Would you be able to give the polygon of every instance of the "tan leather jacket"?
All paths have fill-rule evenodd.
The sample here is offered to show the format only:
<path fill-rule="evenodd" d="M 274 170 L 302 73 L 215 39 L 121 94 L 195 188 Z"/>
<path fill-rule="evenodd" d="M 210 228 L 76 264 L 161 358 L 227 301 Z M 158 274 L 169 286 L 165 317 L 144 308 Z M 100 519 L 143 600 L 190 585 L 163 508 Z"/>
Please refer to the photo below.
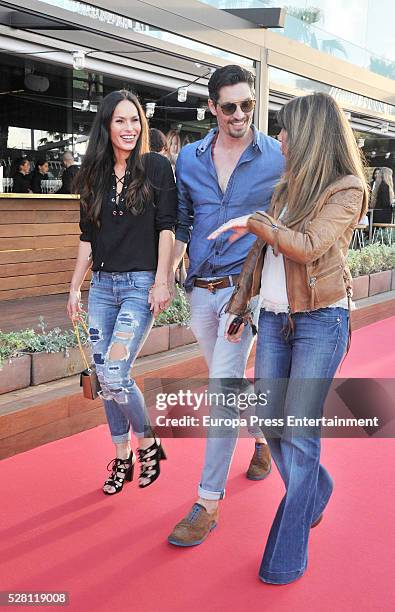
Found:
<path fill-rule="evenodd" d="M 352 279 L 346 263 L 347 252 L 353 231 L 359 220 L 366 212 L 363 208 L 363 188 L 361 180 L 357 176 L 349 175 L 338 180 L 327 187 L 318 200 L 313 213 L 300 224 L 287 227 L 266 213 L 257 212 L 249 218 L 247 226 L 250 232 L 256 234 L 257 239 L 248 254 L 236 287 L 226 309 L 228 313 L 247 315 L 249 300 L 260 292 L 262 268 L 267 244 L 272 246 L 275 254 L 280 251 L 284 257 L 285 272 L 290 313 L 308 311 L 329 306 L 344 297 L 352 295 Z"/>

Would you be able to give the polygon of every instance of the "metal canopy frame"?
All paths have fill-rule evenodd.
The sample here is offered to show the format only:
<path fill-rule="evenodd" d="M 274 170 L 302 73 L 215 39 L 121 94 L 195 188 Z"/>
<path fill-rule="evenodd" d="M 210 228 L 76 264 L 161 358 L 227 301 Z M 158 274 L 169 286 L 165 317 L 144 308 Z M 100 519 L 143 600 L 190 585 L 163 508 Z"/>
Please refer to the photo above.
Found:
<path fill-rule="evenodd" d="M 158 66 L 146 61 L 126 58 L 120 54 L 110 54 L 102 51 L 86 57 L 86 69 L 95 72 L 100 72 L 109 76 L 117 76 L 144 83 L 152 82 L 156 87 L 175 89 L 190 82 L 194 76 L 186 69 L 192 66 L 182 66 L 183 70 L 178 71 L 163 67 L 158 71 Z M 25 49 L 24 55 L 33 59 L 37 62 L 43 61 L 72 66 L 72 53 L 76 48 L 75 44 L 62 41 L 62 47 L 59 51 L 59 40 L 44 37 L 40 34 L 28 32 L 15 32 L 11 38 L 8 29 L 0 25 L 0 48 L 4 47 L 4 52 L 17 53 L 21 47 Z M 191 93 L 203 97 L 207 96 L 207 78 L 201 78 L 198 82 L 190 86 Z M 76 45 L 83 50 L 83 45 Z"/>
<path fill-rule="evenodd" d="M 245 20 L 195 0 L 172 0 L 169 6 L 164 5 L 163 0 L 124 0 L 112 0 L 110 10 L 125 16 L 206 44 L 262 62 L 262 49 L 268 50 L 266 58 L 268 64 L 291 72 L 388 103 L 395 104 L 395 81 L 371 72 L 365 69 L 287 38 L 275 32 L 258 28 Z M 90 0 L 90 4 L 103 9 L 109 9 L 109 0 Z"/>

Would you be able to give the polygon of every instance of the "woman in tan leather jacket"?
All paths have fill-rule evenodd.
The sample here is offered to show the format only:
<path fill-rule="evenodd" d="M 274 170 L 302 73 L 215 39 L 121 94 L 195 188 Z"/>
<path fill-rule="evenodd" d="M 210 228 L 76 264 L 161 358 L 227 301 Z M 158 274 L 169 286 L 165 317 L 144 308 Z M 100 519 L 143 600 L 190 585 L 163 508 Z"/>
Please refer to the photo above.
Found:
<path fill-rule="evenodd" d="M 260 293 L 261 307 L 255 365 L 258 392 L 267 392 L 268 405 L 257 410 L 258 416 L 267 421 L 260 423 L 268 437 L 271 452 L 287 490 L 279 506 L 269 535 L 259 573 L 262 582 L 288 584 L 303 575 L 307 565 L 307 548 L 310 529 L 320 522 L 333 489 L 332 479 L 320 462 L 320 420 L 329 386 L 346 350 L 349 333 L 349 309 L 352 293 L 352 280 L 346 264 L 347 251 L 354 228 L 367 209 L 368 192 L 359 151 L 347 120 L 335 100 L 326 94 L 314 94 L 293 99 L 280 110 L 278 120 L 281 130 L 279 137 L 286 160 L 285 172 L 274 193 L 269 214 L 262 212 L 228 221 L 209 237 L 214 240 L 223 232 L 232 230 L 231 241 L 248 232 L 255 233 L 257 239 L 247 257 L 235 291 L 227 307 L 229 315 L 227 338 L 237 342 L 249 316 L 249 300 Z M 245 321 L 238 329 L 234 321 L 238 314 Z M 313 426 L 305 426 L 305 417 L 312 418 Z"/>

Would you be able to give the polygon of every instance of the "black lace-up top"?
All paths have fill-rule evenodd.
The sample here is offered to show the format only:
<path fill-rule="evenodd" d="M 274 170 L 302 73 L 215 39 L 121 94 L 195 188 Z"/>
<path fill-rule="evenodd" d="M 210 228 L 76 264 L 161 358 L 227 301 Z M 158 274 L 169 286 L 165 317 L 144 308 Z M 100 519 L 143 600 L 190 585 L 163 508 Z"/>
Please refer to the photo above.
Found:
<path fill-rule="evenodd" d="M 131 177 L 126 173 L 123 182 L 123 188 L 118 197 L 116 188 L 117 180 L 113 174 L 107 197 L 103 203 L 100 216 L 100 229 L 84 218 L 84 213 L 81 206 L 80 227 L 81 231 L 80 240 L 90 242 L 92 247 L 93 271 L 122 272 L 156 270 L 157 266 L 159 234 L 162 230 L 174 230 L 176 221 L 177 199 L 174 177 L 170 163 L 166 158 L 156 153 L 148 153 L 146 162 L 147 174 L 153 187 L 153 198 L 141 215 L 134 215 L 125 208 L 125 194 Z"/>

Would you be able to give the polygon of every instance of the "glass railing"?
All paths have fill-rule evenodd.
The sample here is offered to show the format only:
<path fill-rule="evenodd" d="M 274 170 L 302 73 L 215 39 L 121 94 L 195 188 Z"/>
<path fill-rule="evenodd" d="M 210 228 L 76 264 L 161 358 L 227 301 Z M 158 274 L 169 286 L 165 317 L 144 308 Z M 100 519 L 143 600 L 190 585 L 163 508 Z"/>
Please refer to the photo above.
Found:
<path fill-rule="evenodd" d="M 285 20 L 285 27 L 272 30 L 277 33 L 323 52 L 345 60 L 353 64 L 367 69 L 376 74 L 395 80 L 395 46 L 387 46 L 388 52 L 386 56 L 374 53 L 365 47 L 356 44 L 311 22 L 325 16 L 325 10 L 320 8 L 323 3 L 319 0 L 314 2 L 294 1 L 285 2 L 276 0 L 199 0 L 204 3 L 220 9 L 231 8 L 257 8 L 280 7 L 289 8 Z M 342 8 L 333 5 L 329 10 L 339 12 L 339 21 L 343 22 L 346 12 L 349 18 L 350 16 L 343 2 Z M 372 12 L 371 7 L 367 5 L 360 7 L 367 21 Z M 350 7 L 349 11 L 354 11 L 354 7 Z M 350 30 L 350 36 L 354 35 Z"/>
<path fill-rule="evenodd" d="M 354 65 L 362 67 L 382 76 L 395 80 L 395 61 L 375 54 L 369 50 L 337 36 L 331 34 L 316 25 L 306 23 L 288 14 L 285 20 L 285 26 L 283 30 L 277 28 L 275 32 L 282 34 L 288 38 L 298 41 L 320 51 L 337 57 L 346 60 Z"/>

